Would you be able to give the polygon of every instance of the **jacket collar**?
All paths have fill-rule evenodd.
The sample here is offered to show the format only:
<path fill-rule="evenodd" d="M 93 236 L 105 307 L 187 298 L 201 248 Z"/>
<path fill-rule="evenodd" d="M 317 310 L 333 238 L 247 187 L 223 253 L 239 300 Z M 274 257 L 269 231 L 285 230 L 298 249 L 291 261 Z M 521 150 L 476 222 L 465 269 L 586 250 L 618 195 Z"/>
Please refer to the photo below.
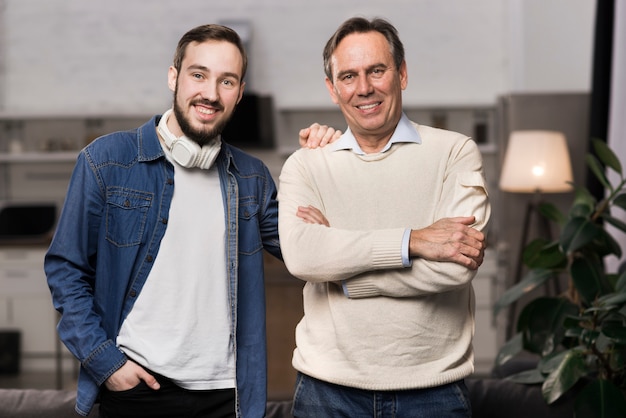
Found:
<path fill-rule="evenodd" d="M 159 115 L 155 115 L 148 121 L 138 129 L 137 138 L 138 136 L 138 161 L 143 162 L 152 161 L 165 156 L 164 152 L 161 145 L 158 137 L 156 128 L 161 116 Z"/>
<path fill-rule="evenodd" d="M 149 162 L 166 156 L 165 155 L 157 133 L 157 127 L 162 115 L 155 115 L 148 121 L 138 129 L 138 161 L 143 162 Z M 231 149 L 231 146 L 223 141 L 217 160 L 224 162 L 227 168 L 233 167 L 235 170 L 239 171 Z"/>

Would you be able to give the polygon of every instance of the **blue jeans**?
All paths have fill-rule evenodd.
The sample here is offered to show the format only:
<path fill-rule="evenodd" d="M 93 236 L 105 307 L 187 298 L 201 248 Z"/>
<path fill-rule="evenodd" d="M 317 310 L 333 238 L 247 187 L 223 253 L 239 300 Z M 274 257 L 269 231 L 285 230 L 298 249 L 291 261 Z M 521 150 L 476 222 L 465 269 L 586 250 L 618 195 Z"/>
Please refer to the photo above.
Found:
<path fill-rule="evenodd" d="M 293 415 L 297 418 L 413 418 L 466 418 L 471 417 L 471 410 L 468 390 L 463 380 L 437 387 L 411 390 L 387 391 L 371 391 L 336 385 L 315 379 L 302 373 L 298 373 L 294 398 Z"/>

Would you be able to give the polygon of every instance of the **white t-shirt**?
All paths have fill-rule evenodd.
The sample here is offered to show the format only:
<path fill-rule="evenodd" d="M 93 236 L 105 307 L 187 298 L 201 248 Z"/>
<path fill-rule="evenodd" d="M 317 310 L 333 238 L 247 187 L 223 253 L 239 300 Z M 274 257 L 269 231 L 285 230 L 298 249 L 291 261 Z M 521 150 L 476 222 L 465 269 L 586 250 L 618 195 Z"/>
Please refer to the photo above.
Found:
<path fill-rule="evenodd" d="M 234 332 L 231 328 L 229 290 L 225 261 L 225 226 L 224 209 L 217 167 L 206 170 L 196 168 L 188 169 L 175 164 L 175 189 L 169 214 L 163 214 L 168 224 L 152 269 L 130 313 L 123 323 L 117 341 L 118 346 L 132 359 L 147 368 L 171 379 L 181 387 L 196 390 L 235 388 Z"/>

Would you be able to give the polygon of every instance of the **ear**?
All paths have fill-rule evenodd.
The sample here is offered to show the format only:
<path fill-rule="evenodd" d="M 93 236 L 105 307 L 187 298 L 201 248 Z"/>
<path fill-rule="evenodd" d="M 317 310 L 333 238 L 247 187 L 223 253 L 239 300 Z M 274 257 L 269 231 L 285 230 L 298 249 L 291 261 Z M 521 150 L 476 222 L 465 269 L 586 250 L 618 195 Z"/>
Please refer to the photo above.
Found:
<path fill-rule="evenodd" d="M 406 61 L 404 60 L 401 65 L 399 71 L 400 81 L 402 90 L 406 89 L 406 88 L 408 84 L 408 74 Z"/>
<path fill-rule="evenodd" d="M 338 104 L 338 100 L 336 91 L 335 90 L 334 85 L 331 80 L 327 77 L 325 79 L 325 83 L 331 97 L 332 101 L 336 104 Z"/>
<path fill-rule="evenodd" d="M 168 86 L 171 91 L 174 92 L 176 88 L 177 78 L 178 74 L 176 69 L 172 66 L 170 66 L 168 70 Z"/>

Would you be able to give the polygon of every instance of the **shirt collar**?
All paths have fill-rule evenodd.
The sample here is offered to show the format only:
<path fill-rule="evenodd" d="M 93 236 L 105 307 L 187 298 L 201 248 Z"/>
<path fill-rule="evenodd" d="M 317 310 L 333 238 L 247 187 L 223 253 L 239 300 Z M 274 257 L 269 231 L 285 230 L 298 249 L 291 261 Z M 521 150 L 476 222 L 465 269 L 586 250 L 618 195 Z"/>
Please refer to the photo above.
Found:
<path fill-rule="evenodd" d="M 386 145 L 380 152 L 385 152 L 390 149 L 394 143 L 414 143 L 418 144 L 422 143 L 420 135 L 406 115 L 403 112 L 401 118 L 398 123 L 394 132 Z M 365 154 L 359 145 L 349 127 L 342 136 L 331 145 L 333 151 L 344 150 L 350 150 L 359 155 L 365 155 Z"/>

